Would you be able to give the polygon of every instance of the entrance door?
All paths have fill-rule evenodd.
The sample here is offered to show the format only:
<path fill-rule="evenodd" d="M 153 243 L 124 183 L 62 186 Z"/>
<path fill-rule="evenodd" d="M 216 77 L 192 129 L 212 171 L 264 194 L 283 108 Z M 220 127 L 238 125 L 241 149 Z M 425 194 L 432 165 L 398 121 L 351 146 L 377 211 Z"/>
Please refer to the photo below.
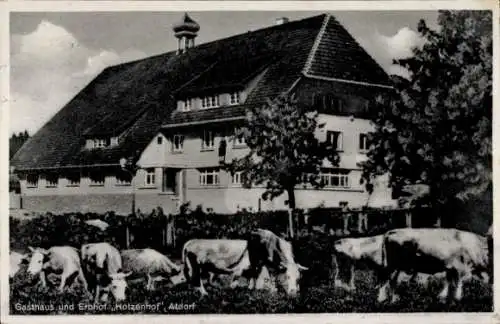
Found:
<path fill-rule="evenodd" d="M 177 194 L 177 175 L 178 169 L 168 168 L 164 168 L 163 170 L 162 185 L 162 191 L 165 192 Z"/>

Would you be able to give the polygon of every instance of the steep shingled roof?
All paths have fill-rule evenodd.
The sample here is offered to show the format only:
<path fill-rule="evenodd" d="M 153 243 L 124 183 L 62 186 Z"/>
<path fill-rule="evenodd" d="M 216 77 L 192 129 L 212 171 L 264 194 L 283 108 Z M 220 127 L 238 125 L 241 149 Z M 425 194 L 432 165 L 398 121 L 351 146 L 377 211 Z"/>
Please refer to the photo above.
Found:
<path fill-rule="evenodd" d="M 252 69 L 267 71 L 247 99 L 245 105 L 261 104 L 267 97 L 271 98 L 288 89 L 300 77 L 316 40 L 328 15 L 321 15 L 305 19 L 270 27 L 199 45 L 180 55 L 176 55 L 175 51 L 107 68 L 91 82 L 67 104 L 18 151 L 11 161 L 11 165 L 19 169 L 49 168 L 74 165 L 117 164 L 120 157 L 140 154 L 164 123 L 175 123 L 212 118 L 223 111 L 215 109 L 203 112 L 172 113 L 176 106 L 175 97 L 185 91 L 189 93 L 241 83 L 253 75 Z M 89 151 L 84 149 L 85 137 L 120 136 L 120 144 L 116 147 Z M 365 78 L 363 73 L 371 73 L 379 67 L 374 61 L 363 65 L 365 72 L 350 74 L 355 78 Z M 234 116 L 244 113 L 242 106 L 224 107 L 224 116 Z M 232 68 L 237 61 L 244 62 L 241 69 Z M 370 58 L 365 52 L 366 57 L 354 56 L 360 59 Z M 336 59 L 336 64 L 346 64 Z M 341 28 L 340 34 L 347 32 Z M 330 69 L 328 73 L 336 72 Z"/>

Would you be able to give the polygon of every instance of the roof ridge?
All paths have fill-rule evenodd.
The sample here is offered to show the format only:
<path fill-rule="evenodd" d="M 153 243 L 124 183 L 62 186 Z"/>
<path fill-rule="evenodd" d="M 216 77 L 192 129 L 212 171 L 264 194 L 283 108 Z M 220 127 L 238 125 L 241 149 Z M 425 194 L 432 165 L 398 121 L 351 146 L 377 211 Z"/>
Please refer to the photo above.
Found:
<path fill-rule="evenodd" d="M 198 44 L 191 49 L 196 49 L 202 47 L 215 43 L 228 40 L 252 33 L 261 32 L 265 30 L 284 28 L 283 26 L 287 26 L 299 24 L 305 21 L 311 21 L 318 18 L 322 16 L 330 16 L 330 14 L 324 13 L 319 15 L 307 17 L 297 20 L 293 20 L 283 24 L 279 25 L 272 25 L 254 30 L 240 33 L 223 38 L 219 38 L 208 42 Z M 158 57 L 168 55 L 172 55 L 178 52 L 176 50 L 172 50 L 142 58 L 136 59 L 131 61 L 120 63 L 115 65 L 111 65 L 105 68 L 106 69 L 120 66 L 132 63 L 136 63 L 142 61 L 147 60 L 154 57 Z"/>
<path fill-rule="evenodd" d="M 315 55 L 318 48 L 320 44 L 331 16 L 330 14 L 325 14 L 325 18 L 324 19 L 321 27 L 316 37 L 310 52 L 304 65 L 304 67 L 302 71 L 304 74 L 307 74 L 312 64 Z"/>

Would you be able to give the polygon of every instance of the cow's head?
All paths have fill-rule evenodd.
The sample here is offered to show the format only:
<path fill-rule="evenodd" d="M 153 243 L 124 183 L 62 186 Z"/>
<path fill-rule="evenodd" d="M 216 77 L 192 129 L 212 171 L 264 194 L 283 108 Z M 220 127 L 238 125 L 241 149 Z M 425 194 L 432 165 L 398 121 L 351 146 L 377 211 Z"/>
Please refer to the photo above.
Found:
<path fill-rule="evenodd" d="M 174 275 L 169 277 L 170 282 L 175 286 L 176 286 L 183 283 L 187 282 L 187 279 L 183 271 L 180 271 L 180 272 Z"/>
<path fill-rule="evenodd" d="M 280 245 L 280 253 L 281 261 L 278 270 L 280 274 L 282 285 L 287 294 L 292 296 L 297 294 L 299 290 L 299 282 L 301 275 L 301 271 L 309 269 L 305 267 L 294 261 L 294 257 L 291 243 L 281 238 L 279 245 Z"/>
<path fill-rule="evenodd" d="M 341 239 L 334 242 L 334 252 L 337 254 L 350 255 L 352 252 L 352 245 L 350 241 L 346 239 Z"/>
<path fill-rule="evenodd" d="M 298 263 L 292 262 L 286 264 L 281 262 L 279 269 L 282 285 L 287 294 L 291 296 L 295 296 L 300 289 L 299 281 L 301 276 L 301 272 L 309 269 L 303 266 Z"/>
<path fill-rule="evenodd" d="M 112 294 L 112 295 L 116 302 L 120 302 L 125 300 L 126 298 L 127 283 L 126 278 L 132 273 L 130 272 L 124 273 L 120 272 L 119 273 L 109 274 L 108 275 L 110 282 L 108 286 L 105 290 Z"/>
<path fill-rule="evenodd" d="M 32 254 L 31 259 L 28 266 L 27 273 L 32 276 L 36 275 L 42 271 L 43 265 L 44 263 L 48 261 L 48 259 L 49 251 L 46 250 L 41 248 L 37 248 L 29 247 L 29 251 L 30 250 Z"/>

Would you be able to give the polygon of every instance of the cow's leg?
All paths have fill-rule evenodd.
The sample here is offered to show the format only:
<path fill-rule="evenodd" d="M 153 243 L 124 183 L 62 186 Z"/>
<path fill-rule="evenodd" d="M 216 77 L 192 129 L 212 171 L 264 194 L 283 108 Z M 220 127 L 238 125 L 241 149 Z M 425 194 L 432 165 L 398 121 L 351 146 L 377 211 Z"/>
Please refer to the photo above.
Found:
<path fill-rule="evenodd" d="M 444 285 L 443 289 L 438 296 L 439 300 L 442 302 L 446 302 L 447 298 L 449 297 L 450 291 L 450 285 L 453 286 L 455 281 L 456 275 L 456 271 L 453 269 L 447 269 L 446 272 L 446 280 L 444 281 Z"/>
<path fill-rule="evenodd" d="M 387 280 L 379 289 L 377 300 L 380 303 L 385 302 L 383 301 L 387 300 L 389 292 L 389 280 Z"/>
<path fill-rule="evenodd" d="M 148 291 L 152 290 L 152 287 L 153 285 L 151 276 L 148 272 L 147 277 L 147 281 L 146 290 L 148 290 Z"/>
<path fill-rule="evenodd" d="M 88 289 L 88 284 L 86 280 L 82 270 L 80 269 L 78 272 L 78 278 L 80 281 L 83 287 L 84 291 L 88 294 L 89 290 Z"/>
<path fill-rule="evenodd" d="M 400 278 L 401 272 L 399 271 L 395 271 L 390 279 L 390 291 L 392 295 L 391 302 L 392 303 L 398 302 L 400 298 L 398 293 L 397 292 L 398 282 L 399 276 Z"/>
<path fill-rule="evenodd" d="M 379 289 L 377 300 L 379 303 L 386 301 L 391 294 L 392 296 L 392 290 L 393 286 L 392 283 L 394 276 L 396 279 L 399 275 L 399 271 L 395 269 L 392 273 L 388 271 L 383 271 L 380 276 L 381 282 L 385 282 Z"/>
<path fill-rule="evenodd" d="M 42 287 L 45 288 L 47 287 L 46 278 L 47 275 L 45 271 L 43 270 L 42 270 L 39 275 L 40 281 Z"/>
<path fill-rule="evenodd" d="M 354 264 L 352 264 L 350 268 L 350 278 L 349 283 L 348 290 L 352 292 L 353 291 L 355 290 L 355 279 Z"/>
<path fill-rule="evenodd" d="M 458 277 L 456 281 L 455 292 L 454 296 L 455 300 L 459 301 L 462 299 L 463 295 L 463 279 L 462 277 Z"/>

